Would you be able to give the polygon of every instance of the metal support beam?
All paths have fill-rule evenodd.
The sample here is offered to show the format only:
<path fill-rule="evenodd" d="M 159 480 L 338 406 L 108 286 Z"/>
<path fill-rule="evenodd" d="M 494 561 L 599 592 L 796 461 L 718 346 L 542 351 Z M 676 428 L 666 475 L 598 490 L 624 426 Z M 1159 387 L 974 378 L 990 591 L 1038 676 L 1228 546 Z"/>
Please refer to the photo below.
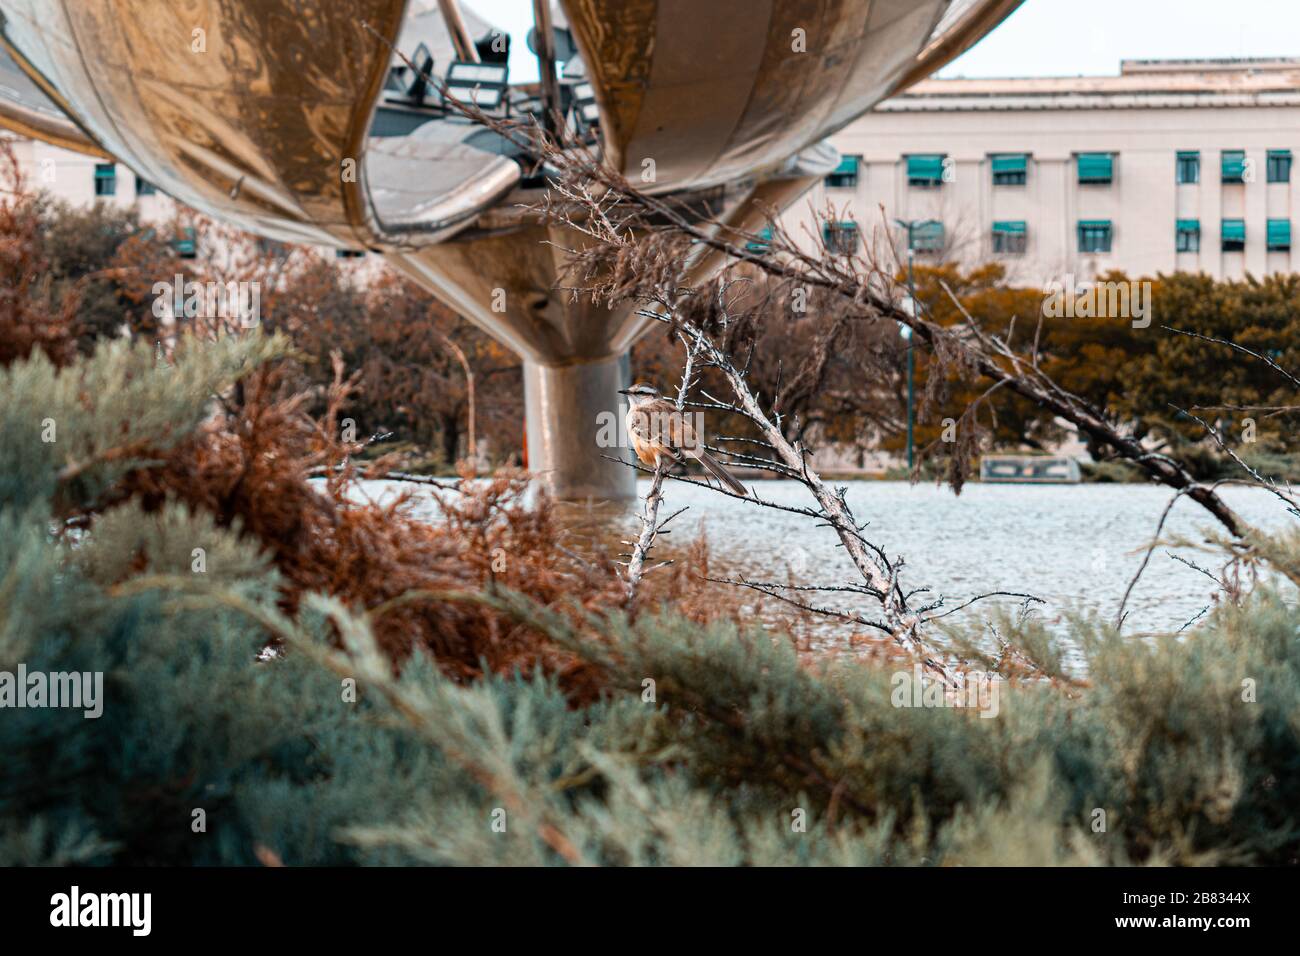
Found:
<path fill-rule="evenodd" d="M 457 0 L 439 0 L 439 8 L 449 32 L 458 57 L 461 61 L 477 63 L 481 61 L 476 47 L 461 14 Z"/>
<path fill-rule="evenodd" d="M 549 4 L 550 0 L 533 0 L 534 18 L 534 34 L 542 88 L 542 97 L 544 106 L 543 127 L 549 132 L 554 133 L 559 127 L 560 121 L 558 115 L 561 106 L 558 79 L 556 75 L 554 34 Z"/>
<path fill-rule="evenodd" d="M 552 495 L 563 500 L 601 499 L 606 500 L 635 498 L 635 470 L 611 457 L 631 461 L 631 452 L 620 439 L 625 430 L 621 421 L 624 411 L 617 391 L 630 385 L 630 363 L 627 353 L 616 358 L 582 364 L 551 366 L 525 361 L 524 372 L 528 468 L 543 481 Z"/>

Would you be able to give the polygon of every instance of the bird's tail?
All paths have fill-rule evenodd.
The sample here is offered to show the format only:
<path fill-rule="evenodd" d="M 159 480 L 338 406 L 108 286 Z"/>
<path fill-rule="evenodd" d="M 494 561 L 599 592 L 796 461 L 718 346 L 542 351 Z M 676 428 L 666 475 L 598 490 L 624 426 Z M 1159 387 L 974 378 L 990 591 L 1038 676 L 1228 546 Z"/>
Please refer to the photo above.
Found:
<path fill-rule="evenodd" d="M 700 450 L 692 457 L 697 457 L 702 466 L 725 486 L 738 495 L 747 496 L 748 492 L 741 482 L 735 477 L 715 458 L 706 451 Z"/>

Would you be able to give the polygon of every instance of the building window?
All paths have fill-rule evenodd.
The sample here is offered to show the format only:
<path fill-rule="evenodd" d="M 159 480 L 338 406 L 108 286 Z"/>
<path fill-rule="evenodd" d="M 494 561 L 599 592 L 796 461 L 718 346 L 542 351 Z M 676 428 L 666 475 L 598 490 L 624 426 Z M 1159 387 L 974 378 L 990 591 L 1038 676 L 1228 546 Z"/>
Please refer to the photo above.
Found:
<path fill-rule="evenodd" d="M 116 192 L 116 181 L 115 164 L 111 163 L 95 164 L 94 175 L 94 195 L 99 196 L 113 196 Z"/>
<path fill-rule="evenodd" d="M 771 226 L 766 226 L 759 233 L 759 241 L 748 241 L 745 246 L 745 251 L 758 255 L 765 255 L 769 250 L 773 235 Z"/>
<path fill-rule="evenodd" d="M 1110 220 L 1080 220 L 1077 227 L 1079 253 L 1110 253 L 1112 244 L 1112 226 Z"/>
<path fill-rule="evenodd" d="M 1078 184 L 1093 185 L 1111 184 L 1113 179 L 1113 153 L 1080 153 L 1076 156 Z"/>
<path fill-rule="evenodd" d="M 1268 219 L 1267 224 L 1267 250 L 1272 251 L 1289 251 L 1291 247 L 1291 221 L 1286 219 Z"/>
<path fill-rule="evenodd" d="M 157 191 L 156 186 L 150 182 L 137 175 L 135 178 L 136 190 L 136 196 L 142 196 L 155 195 Z"/>
<path fill-rule="evenodd" d="M 1180 184 L 1195 184 L 1199 182 L 1200 153 L 1196 151 L 1178 151 L 1176 161 L 1176 182 Z"/>
<path fill-rule="evenodd" d="M 920 154 L 906 156 L 908 184 L 912 186 L 931 187 L 939 187 L 943 181 L 945 156 L 941 154 Z"/>
<path fill-rule="evenodd" d="M 833 172 L 825 178 L 825 185 L 829 188 L 856 188 L 859 180 L 859 169 L 862 158 L 859 154 L 842 156 L 839 164 Z"/>
<path fill-rule="evenodd" d="M 1269 150 L 1267 154 L 1267 181 L 1281 183 L 1290 182 L 1292 155 L 1290 150 Z"/>
<path fill-rule="evenodd" d="M 942 250 L 944 243 L 944 227 L 942 223 L 934 220 L 913 223 L 909 229 L 910 250 L 921 253 L 937 253 Z"/>
<path fill-rule="evenodd" d="M 1200 246 L 1200 230 L 1199 219 L 1178 219 L 1176 223 L 1176 252 L 1199 252 Z"/>
<path fill-rule="evenodd" d="M 992 175 L 993 185 L 1025 185 L 1027 176 L 1027 154 L 994 154 L 990 156 Z"/>
<path fill-rule="evenodd" d="M 178 257 L 182 259 L 195 259 L 197 254 L 197 248 L 196 231 L 194 227 L 184 227 L 181 232 L 181 237 L 175 240 L 174 244 Z"/>
<path fill-rule="evenodd" d="M 830 253 L 840 255 L 851 255 L 858 251 L 859 243 L 859 233 L 857 224 L 853 222 L 831 222 L 823 225 L 823 238 L 826 249 Z"/>
<path fill-rule="evenodd" d="M 1222 151 L 1221 158 L 1221 179 L 1223 183 L 1241 183 L 1245 181 L 1246 159 L 1244 151 L 1240 150 Z"/>
<path fill-rule="evenodd" d="M 994 253 L 1009 254 L 1024 254 L 1026 247 L 1026 223 L 1022 221 L 994 221 L 992 228 Z"/>
<path fill-rule="evenodd" d="M 1246 232 L 1244 219 L 1223 219 L 1221 225 L 1221 248 L 1223 252 L 1244 251 Z"/>

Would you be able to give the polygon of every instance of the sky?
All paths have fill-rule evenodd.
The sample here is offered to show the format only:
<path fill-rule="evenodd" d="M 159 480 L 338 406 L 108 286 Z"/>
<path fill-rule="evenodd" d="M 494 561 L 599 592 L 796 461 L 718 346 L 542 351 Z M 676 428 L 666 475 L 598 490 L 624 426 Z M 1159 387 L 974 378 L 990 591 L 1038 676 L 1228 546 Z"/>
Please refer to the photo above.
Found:
<path fill-rule="evenodd" d="M 1117 74 L 1120 59 L 1261 56 L 1300 56 L 1300 0 L 1028 0 L 999 27 L 971 50 L 940 72 L 939 76 L 1044 76 Z M 490 22 L 512 34 L 511 82 L 526 82 L 537 78 L 536 62 L 523 40 L 532 24 L 532 0 L 461 0 Z"/>
<path fill-rule="evenodd" d="M 974 77 L 1115 75 L 1121 59 L 1201 58 L 1280 56 L 1300 56 L 1300 3 L 1295 0 L 1027 0 L 1002 25 L 937 75 Z"/>

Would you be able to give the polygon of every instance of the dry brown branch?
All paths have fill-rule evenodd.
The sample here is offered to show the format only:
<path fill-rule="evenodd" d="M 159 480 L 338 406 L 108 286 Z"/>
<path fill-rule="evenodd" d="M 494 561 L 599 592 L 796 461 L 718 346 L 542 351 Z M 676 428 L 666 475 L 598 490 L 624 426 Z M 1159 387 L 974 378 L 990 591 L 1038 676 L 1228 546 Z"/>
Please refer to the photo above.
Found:
<path fill-rule="evenodd" d="M 832 529 L 866 584 L 868 593 L 879 603 L 882 620 L 879 626 L 921 660 L 925 667 L 948 687 L 957 686 L 955 678 L 942 656 L 927 646 L 920 632 L 921 618 L 910 608 L 898 581 L 903 561 L 890 559 L 883 549 L 867 540 L 847 503 L 843 488 L 831 490 L 812 466 L 801 443 L 789 441 L 771 414 L 765 410 L 730 355 L 681 309 L 685 298 L 674 289 L 661 288 L 656 295 L 647 295 L 654 308 L 642 310 L 645 315 L 670 325 L 706 363 L 720 371 L 733 391 L 734 403 L 727 403 L 706 394 L 716 403 L 743 415 L 758 429 L 767 448 L 811 493 L 819 508 L 813 515 Z M 730 320 L 727 282 L 722 282 L 716 292 L 717 309 L 724 329 Z M 765 593 L 798 605 L 769 588 Z"/>
<path fill-rule="evenodd" d="M 1037 362 L 1037 345 L 1027 358 L 1012 350 L 1005 340 L 983 333 L 969 316 L 967 328 L 947 328 L 900 306 L 902 292 L 892 274 L 868 251 L 858 255 L 829 254 L 819 243 L 811 252 L 795 243 L 777 220 L 771 220 L 772 238 L 762 237 L 762 253 L 746 247 L 761 237 L 734 228 L 711 216 L 700 216 L 688 198 L 656 196 L 640 191 L 615 171 L 606 168 L 585 149 L 563 148 L 544 136 L 532 136 L 530 143 L 556 172 L 551 193 L 532 211 L 548 221 L 565 225 L 590 240 L 583 249 L 569 249 L 569 292 L 611 302 L 646 296 L 647 289 L 656 287 L 679 300 L 690 292 L 679 287 L 688 266 L 708 250 L 805 288 L 827 290 L 865 319 L 898 323 L 911 328 L 915 342 L 930 349 L 940 368 L 985 379 L 1067 421 L 1096 444 L 1139 466 L 1151 479 L 1185 492 L 1237 537 L 1248 531 L 1240 518 L 1212 490 L 1200 484 L 1173 458 L 1150 450 L 1124 432 L 1084 399 L 1063 389 L 1042 371 Z M 506 135 L 518 135 L 517 130 L 468 107 L 465 113 Z M 932 375 L 925 402 L 933 401 L 943 387 L 944 375 Z"/>
<path fill-rule="evenodd" d="M 681 512 L 676 512 L 660 524 L 658 514 L 662 498 L 662 484 L 670 460 L 663 456 L 657 463 L 640 517 L 642 527 L 629 558 L 626 575 L 627 603 L 629 610 L 634 608 L 638 590 L 642 577 L 647 571 L 646 562 L 657 538 L 664 526 Z M 699 350 L 698 344 L 690 344 L 687 349 L 682 376 L 675 403 L 678 415 L 682 413 L 693 381 L 694 367 Z M 666 566 L 662 564 L 653 567 Z"/>
<path fill-rule="evenodd" d="M 801 247 L 771 215 L 769 238 L 735 229 L 705 211 L 688 195 L 651 195 L 630 184 L 616 171 L 606 168 L 586 148 L 569 148 L 544 135 L 532 135 L 528 143 L 555 173 L 544 199 L 530 211 L 544 221 L 566 227 L 582 241 L 565 251 L 568 267 L 561 289 L 606 304 L 631 301 L 642 303 L 641 315 L 662 323 L 700 351 L 701 364 L 720 373 L 735 397 L 725 402 L 704 391 L 713 409 L 743 417 L 756 430 L 765 455 L 733 456 L 735 464 L 756 464 L 803 482 L 817 503 L 816 518 L 831 528 L 880 605 L 880 619 L 893 638 L 919 654 L 935 672 L 951 679 L 942 661 L 926 647 L 919 631 L 925 616 L 910 604 L 898 581 L 904 563 L 865 538 L 840 489 L 831 490 L 811 467 L 802 437 L 790 438 L 783 420 L 785 404 L 794 390 L 818 386 L 838 325 L 817 341 L 807 364 L 788 376 L 778 362 L 775 390 L 765 400 L 747 380 L 754 349 L 750 327 L 727 293 L 738 281 L 724 277 L 706 302 L 686 281 L 699 256 L 713 252 L 783 283 L 825 292 L 837 300 L 848 318 L 906 326 L 912 333 L 911 347 L 928 348 L 936 373 L 927 378 L 922 410 L 945 397 L 950 381 L 984 379 L 983 399 L 998 389 L 1012 393 L 1074 426 L 1094 447 L 1107 447 L 1154 479 L 1195 500 L 1237 538 L 1252 531 L 1210 487 L 1197 482 L 1181 463 L 1127 434 L 1100 409 L 1058 385 L 1039 365 L 1040 320 L 1026 355 L 1013 348 L 1014 322 L 1003 336 L 983 331 L 950 288 L 944 287 L 966 322 L 950 328 L 932 320 L 925 308 L 901 308 L 901 288 L 871 247 L 860 254 L 827 248 L 823 242 Z M 962 458 L 972 458 L 979 432 L 979 398 L 963 417 L 975 434 L 960 449 Z M 510 136 L 505 124 L 467 108 L 473 118 Z M 966 466 L 954 456 L 952 483 L 959 488 Z M 657 513 L 660 476 L 656 475 L 652 503 Z"/>

